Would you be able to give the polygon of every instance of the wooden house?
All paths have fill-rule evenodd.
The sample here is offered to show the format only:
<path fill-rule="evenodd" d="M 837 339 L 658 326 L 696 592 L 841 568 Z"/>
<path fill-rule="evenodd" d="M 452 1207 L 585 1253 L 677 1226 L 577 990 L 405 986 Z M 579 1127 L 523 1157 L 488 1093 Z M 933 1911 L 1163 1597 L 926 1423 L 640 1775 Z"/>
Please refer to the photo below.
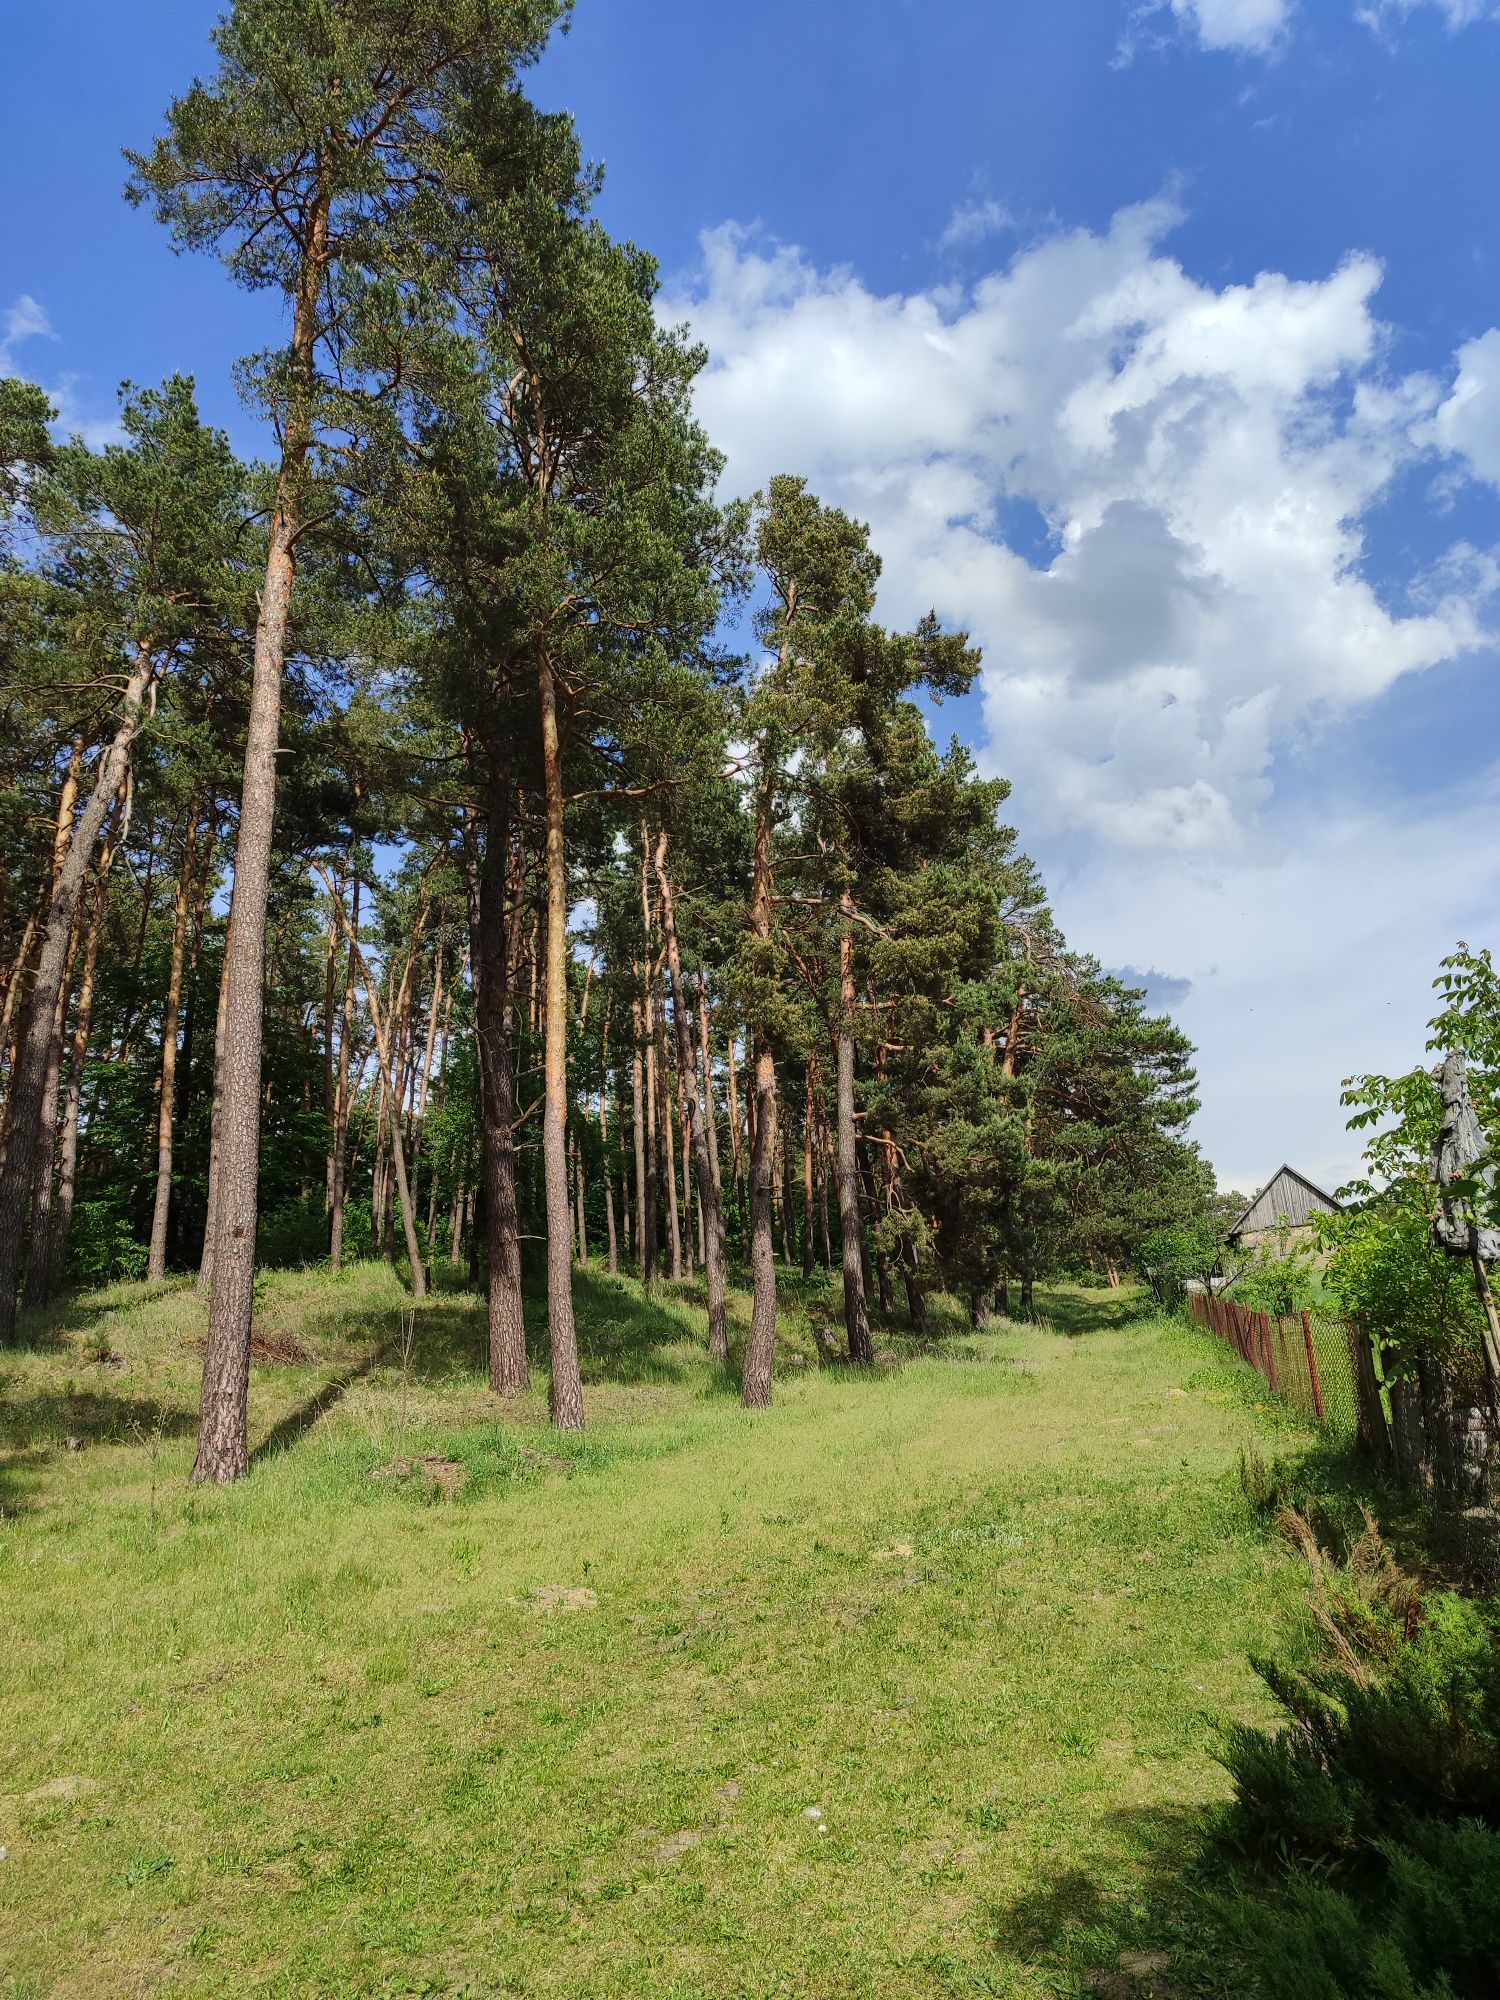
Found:
<path fill-rule="evenodd" d="M 1343 1204 L 1289 1165 L 1283 1164 L 1227 1231 L 1225 1241 L 1231 1251 L 1252 1252 L 1263 1246 L 1281 1255 L 1308 1231 L 1311 1216 L 1319 1212 L 1338 1212 Z"/>

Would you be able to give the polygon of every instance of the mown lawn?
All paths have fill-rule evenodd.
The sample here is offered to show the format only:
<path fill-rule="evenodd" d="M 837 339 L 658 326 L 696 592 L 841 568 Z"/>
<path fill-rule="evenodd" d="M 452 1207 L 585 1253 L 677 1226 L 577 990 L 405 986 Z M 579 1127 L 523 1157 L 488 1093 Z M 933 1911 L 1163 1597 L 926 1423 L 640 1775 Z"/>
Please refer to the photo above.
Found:
<path fill-rule="evenodd" d="M 818 1363 L 817 1325 L 837 1310 L 821 1282 L 792 1293 L 776 1408 L 750 1416 L 703 1359 L 697 1305 L 580 1274 L 591 1430 L 565 1443 L 546 1432 L 544 1393 L 502 1412 L 484 1391 L 478 1302 L 452 1293 L 418 1308 L 410 1367 L 399 1366 L 401 1290 L 383 1266 L 266 1279 L 253 1396 L 260 1455 L 250 1482 L 224 1494 L 187 1486 L 203 1307 L 183 1286 L 84 1297 L 32 1328 L 33 1348 L 1 1358 L 0 1585 L 6 1636 L 0 1663 L 0 1995 L 558 1995 L 672 1997 L 1058 1995 L 1164 1937 L 1193 1813 L 1227 1786 L 1211 1755 L 1215 1720 L 1265 1712 L 1245 1655 L 1280 1641 L 1301 1614 L 1298 1567 L 1252 1523 L 1236 1475 L 1240 1447 L 1272 1425 L 1205 1334 L 1123 1315 L 1119 1294 L 1053 1294 L 1049 1325 L 970 1336 L 957 1321 L 868 1380 Z M 440 1468 L 372 1476 L 424 1453 Z"/>

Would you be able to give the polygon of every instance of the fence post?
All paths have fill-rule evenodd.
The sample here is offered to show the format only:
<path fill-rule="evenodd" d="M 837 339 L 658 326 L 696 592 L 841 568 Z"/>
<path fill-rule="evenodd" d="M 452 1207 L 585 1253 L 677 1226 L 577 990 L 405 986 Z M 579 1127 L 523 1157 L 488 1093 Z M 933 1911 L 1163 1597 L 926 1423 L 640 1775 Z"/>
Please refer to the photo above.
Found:
<path fill-rule="evenodd" d="M 1326 1411 L 1312 1335 L 1309 1310 L 1305 1308 L 1301 1310 L 1301 1323 L 1310 1380 L 1312 1397 L 1318 1422 L 1322 1424 L 1326 1423 Z"/>

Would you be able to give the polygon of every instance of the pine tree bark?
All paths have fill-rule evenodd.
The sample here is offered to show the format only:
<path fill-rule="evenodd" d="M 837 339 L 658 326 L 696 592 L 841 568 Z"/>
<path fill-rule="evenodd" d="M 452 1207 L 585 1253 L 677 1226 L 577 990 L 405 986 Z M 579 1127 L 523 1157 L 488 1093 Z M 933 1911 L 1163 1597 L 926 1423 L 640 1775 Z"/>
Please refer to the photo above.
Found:
<path fill-rule="evenodd" d="M 581 1149 L 576 1136 L 570 1138 L 570 1144 L 576 1199 L 576 1218 L 578 1262 L 581 1267 L 588 1264 L 585 1199 L 585 1188 Z"/>
<path fill-rule="evenodd" d="M 733 1173 L 738 1213 L 742 1231 L 745 1227 L 746 1207 L 745 1149 L 740 1107 L 738 1100 L 734 1029 L 731 1025 L 727 1041 L 727 1094 Z"/>
<path fill-rule="evenodd" d="M 476 1034 L 480 1064 L 483 1174 L 488 1240 L 487 1318 L 490 1383 L 494 1393 L 508 1398 L 526 1393 L 530 1382 L 524 1323 L 515 1147 L 515 1093 L 512 1035 L 512 973 L 506 892 L 514 803 L 498 740 L 486 745 L 491 764 L 482 862 L 470 865 L 471 958 L 475 977 Z M 455 1224 L 452 1255 L 457 1262 L 463 1219 Z M 472 1248 L 476 1234 L 472 1209 L 467 1217 Z"/>
<path fill-rule="evenodd" d="M 125 791 L 122 787 L 110 828 L 105 836 L 96 875 L 74 1021 L 61 1137 L 57 1195 L 49 1250 L 49 1289 L 55 1292 L 64 1281 L 75 1200 L 81 1101 L 91 1027 L 99 947 L 107 904 L 107 877 L 124 831 Z"/>
<path fill-rule="evenodd" d="M 601 1085 L 599 1103 L 599 1122 L 606 1221 L 608 1272 L 611 1277 L 618 1274 L 619 1261 L 612 1173 L 610 1163 L 607 1105 L 609 1082 L 609 1038 L 610 1014 L 606 1008 L 603 1025 L 601 1052 Z"/>
<path fill-rule="evenodd" d="M 708 1342 L 711 1359 L 726 1364 L 729 1357 L 727 1326 L 727 1261 L 721 1204 L 711 1158 L 707 1122 L 694 1053 L 676 923 L 675 893 L 666 865 L 667 835 L 663 829 L 655 848 L 655 868 L 658 880 L 677 1046 L 679 1079 L 684 1091 L 686 1126 L 685 1145 L 691 1148 L 703 1221 L 708 1301 Z"/>
<path fill-rule="evenodd" d="M 27 1309 L 44 1308 L 51 1296 L 50 1242 L 54 1207 L 54 1170 L 57 1155 L 59 1096 L 65 1023 L 78 942 L 78 929 L 75 921 L 68 962 L 56 1002 L 47 1070 L 39 1122 L 32 1215 L 22 1301 Z"/>
<path fill-rule="evenodd" d="M 541 719 L 546 831 L 545 849 L 547 936 L 544 1047 L 543 1153 L 547 1245 L 548 1313 L 551 1366 L 550 1406 L 553 1424 L 560 1429 L 583 1429 L 585 1419 L 572 1296 L 571 1228 L 568 1197 L 566 1147 L 568 1096 L 567 919 L 568 915 L 564 785 L 556 687 L 552 661 L 544 648 L 538 655 L 538 690 Z"/>
<path fill-rule="evenodd" d="M 184 845 L 174 896 L 168 984 L 163 1013 L 161 1070 L 157 1114 L 157 1169 L 146 1277 L 157 1282 L 165 1277 L 172 1188 L 179 1022 L 188 928 L 195 872 L 198 833 L 197 798 L 195 794 L 189 805 Z"/>
<path fill-rule="evenodd" d="M 123 718 L 98 761 L 92 793 L 73 833 L 56 874 L 31 991 L 25 1003 L 6 1103 L 3 1158 L 0 1162 L 0 1346 L 12 1345 L 16 1339 L 17 1285 L 23 1238 L 27 1230 L 43 1100 L 52 1047 L 55 1010 L 71 946 L 79 898 L 106 817 L 125 778 L 132 746 L 155 681 L 155 667 L 147 644 L 142 641 L 125 688 Z"/>
<path fill-rule="evenodd" d="M 682 1245 L 678 1198 L 676 1154 L 671 1096 L 671 1081 L 665 1037 L 664 1007 L 658 1004 L 655 1009 L 655 1033 L 654 1066 L 657 1085 L 657 1127 L 662 1153 L 659 1185 L 665 1190 L 667 1209 L 668 1280 L 680 1280 L 683 1274 Z"/>
<path fill-rule="evenodd" d="M 644 1039 L 642 1006 L 639 1000 L 632 1002 L 633 1043 L 632 1048 L 632 1084 L 633 1144 L 635 1171 L 637 1262 L 642 1282 L 648 1286 L 655 1280 L 655 1238 L 654 1203 L 651 1192 L 651 1161 L 646 1120 L 642 1046 Z"/>
<path fill-rule="evenodd" d="M 267 920 L 281 699 L 302 507 L 301 481 L 311 447 L 317 318 L 328 260 L 329 201 L 321 187 L 311 203 L 292 329 L 292 381 L 258 617 L 228 935 L 224 968 L 225 1005 L 210 1325 L 204 1361 L 195 1480 L 229 1483 L 248 1471 L 248 1397 L 258 1210 L 262 1045 Z"/>
<path fill-rule="evenodd" d="M 874 1351 L 869 1325 L 865 1271 L 866 1251 L 861 1217 L 855 1111 L 855 992 L 851 894 L 846 889 L 840 897 L 841 923 L 839 945 L 840 980 L 836 1046 L 837 1189 L 841 1232 L 844 1309 L 848 1354 L 852 1363 L 861 1366 L 873 1365 Z"/>
<path fill-rule="evenodd" d="M 814 1136 L 815 1126 L 814 1067 L 810 1061 L 805 1072 L 803 1147 L 803 1220 L 802 1273 L 805 1280 L 811 1278 L 816 1267 L 814 1240 L 815 1212 Z"/>
<path fill-rule="evenodd" d="M 717 1108 L 714 1089 L 708 989 L 705 975 L 700 972 L 697 983 L 699 1038 L 699 1055 L 701 1066 L 702 1088 L 711 1176 L 720 1215 L 722 1232 L 723 1188 L 720 1163 Z"/>
<path fill-rule="evenodd" d="M 219 1185 L 220 1128 L 226 1041 L 225 1029 L 227 994 L 222 972 L 216 1008 L 213 1087 L 210 1121 L 210 1145 L 207 1177 L 205 1225 L 197 1284 L 199 1294 L 211 1295 L 219 1221 L 218 1193 Z"/>
<path fill-rule="evenodd" d="M 777 1293 L 773 1235 L 772 1195 L 777 1155 L 777 1099 L 775 1062 L 768 1033 L 763 1024 L 756 1030 L 754 1080 L 754 1132 L 750 1171 L 750 1214 L 753 1303 L 742 1378 L 742 1400 L 748 1407 L 766 1407 L 771 1403 L 776 1329 Z M 752 932 L 762 951 L 768 955 L 772 933 L 772 848 L 773 782 L 768 765 L 763 765 L 757 799 L 750 920 Z"/>
<path fill-rule="evenodd" d="M 393 1076 L 394 1050 L 378 999 L 377 983 L 371 976 L 357 942 L 350 937 L 351 954 L 364 979 L 367 1005 L 376 1042 L 377 1057 L 382 1069 L 388 1106 L 387 1135 L 390 1159 L 410 1267 L 413 1294 L 420 1299 L 427 1295 L 426 1275 L 416 1231 L 413 1204 L 406 1168 L 397 1083 Z"/>
<path fill-rule="evenodd" d="M 352 1099 L 350 1064 L 353 1033 L 355 991 L 353 954 L 347 951 L 340 1009 L 339 1051 L 334 1089 L 329 1182 L 329 1252 L 331 1268 L 336 1272 L 343 1269 L 348 1138 Z M 354 937 L 359 937 L 361 885 L 357 872 L 352 879 L 352 914 L 348 923 Z"/>

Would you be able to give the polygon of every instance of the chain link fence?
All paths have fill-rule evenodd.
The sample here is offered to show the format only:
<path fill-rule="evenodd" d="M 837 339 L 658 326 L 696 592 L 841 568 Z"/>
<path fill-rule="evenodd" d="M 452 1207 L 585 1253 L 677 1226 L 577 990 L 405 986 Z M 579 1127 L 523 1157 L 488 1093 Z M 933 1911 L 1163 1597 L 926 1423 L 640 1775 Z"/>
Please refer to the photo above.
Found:
<path fill-rule="evenodd" d="M 1226 1298 L 1193 1293 L 1189 1303 L 1194 1321 L 1216 1334 L 1262 1376 L 1269 1388 L 1309 1423 L 1360 1442 L 1384 1457 L 1390 1450 L 1389 1424 L 1377 1359 L 1371 1343 L 1354 1323 L 1336 1315 L 1309 1309 L 1280 1317 Z"/>

